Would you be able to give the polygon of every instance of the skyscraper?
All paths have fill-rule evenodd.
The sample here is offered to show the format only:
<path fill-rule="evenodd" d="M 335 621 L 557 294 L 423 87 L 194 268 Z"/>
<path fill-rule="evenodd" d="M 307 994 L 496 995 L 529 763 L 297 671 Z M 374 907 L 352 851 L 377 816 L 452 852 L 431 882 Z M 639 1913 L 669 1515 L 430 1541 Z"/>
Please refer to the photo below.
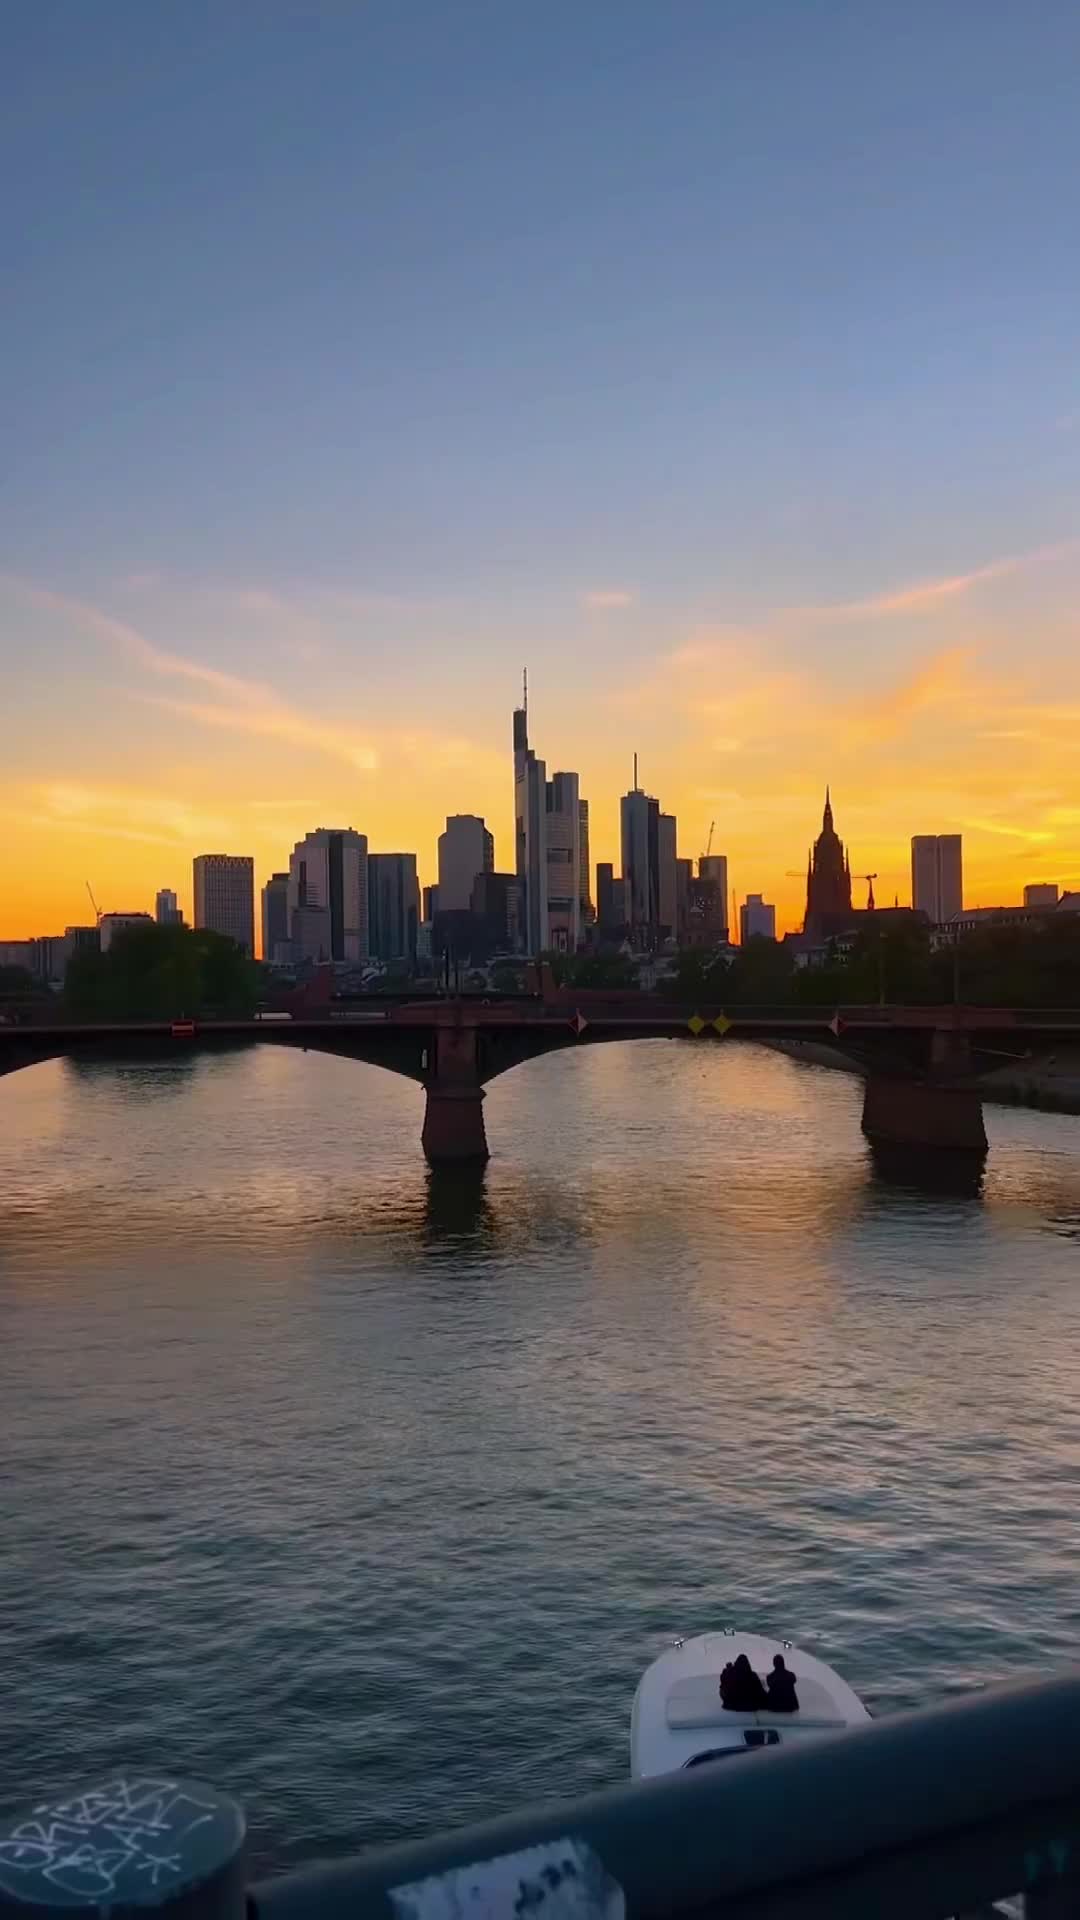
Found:
<path fill-rule="evenodd" d="M 775 907 L 765 902 L 760 894 L 749 894 L 745 902 L 740 908 L 740 941 L 744 947 L 749 939 L 760 938 L 776 940 Z"/>
<path fill-rule="evenodd" d="M 369 853 L 367 861 L 368 895 L 368 935 L 370 956 L 386 962 L 415 962 L 420 911 L 420 896 L 415 853 Z"/>
<path fill-rule="evenodd" d="M 581 937 L 581 858 L 580 835 L 581 817 L 578 774 L 558 771 L 546 785 L 547 930 L 543 946 L 561 952 L 575 953 Z"/>
<path fill-rule="evenodd" d="M 582 799 L 579 804 L 580 816 L 580 887 L 579 891 L 581 922 L 583 928 L 591 924 L 594 918 L 592 905 L 590 881 L 589 806 L 587 800 Z"/>
<path fill-rule="evenodd" d="M 522 897 L 523 947 L 527 954 L 536 956 L 546 948 L 548 936 L 547 859 L 547 788 L 545 763 L 538 759 L 528 744 L 527 694 L 522 706 L 513 712 L 513 734 L 515 787 L 515 866 Z"/>
<path fill-rule="evenodd" d="M 842 843 L 834 828 L 830 794 L 827 787 L 823 815 L 822 831 L 815 842 L 808 860 L 806 910 L 803 930 L 821 937 L 840 931 L 849 923 L 852 909 L 850 863 Z"/>
<path fill-rule="evenodd" d="M 661 938 L 670 938 L 676 936 L 678 920 L 677 821 L 674 815 L 660 813 L 658 820 L 658 916 Z"/>
<path fill-rule="evenodd" d="M 659 802 L 636 786 L 620 800 L 622 868 L 626 889 L 627 911 L 633 945 L 648 948 L 655 944 L 659 922 L 660 816 Z"/>
<path fill-rule="evenodd" d="M 958 834 L 913 836 L 911 844 L 912 872 L 912 903 L 915 910 L 925 912 L 934 924 L 943 924 L 961 913 L 963 905 L 962 864 L 962 836 Z"/>
<path fill-rule="evenodd" d="M 177 895 L 174 890 L 164 888 L 157 891 L 155 903 L 155 922 L 161 926 L 182 924 L 182 914 L 179 908 Z"/>
<path fill-rule="evenodd" d="M 679 857 L 676 861 L 676 937 L 681 941 L 685 935 L 689 908 L 690 886 L 693 875 L 693 861 L 687 857 Z"/>
<path fill-rule="evenodd" d="M 289 950 L 290 933 L 288 909 L 288 871 L 273 873 L 262 889 L 262 959 L 269 964 L 287 961 L 291 956 Z"/>
<path fill-rule="evenodd" d="M 240 945 L 249 957 L 254 957 L 254 862 L 252 856 L 234 856 L 223 854 L 203 854 L 195 857 L 193 864 L 194 925 L 230 937 Z"/>
<path fill-rule="evenodd" d="M 438 838 L 438 907 L 440 912 L 469 910 L 473 883 L 477 873 L 494 870 L 494 840 L 482 817 L 462 814 L 447 817 L 445 831 Z"/>
<path fill-rule="evenodd" d="M 352 829 L 318 828 L 297 843 L 290 858 L 288 892 L 289 932 L 298 957 L 357 963 L 369 957 L 368 924 L 367 837 Z"/>

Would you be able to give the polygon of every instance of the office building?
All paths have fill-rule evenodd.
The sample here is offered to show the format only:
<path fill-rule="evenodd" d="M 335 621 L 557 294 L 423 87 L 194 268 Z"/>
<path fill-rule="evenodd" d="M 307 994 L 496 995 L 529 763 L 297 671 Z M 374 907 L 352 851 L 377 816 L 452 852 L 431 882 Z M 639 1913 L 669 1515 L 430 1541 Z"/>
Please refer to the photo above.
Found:
<path fill-rule="evenodd" d="M 677 822 L 675 816 L 660 812 L 658 823 L 658 908 L 660 939 L 675 938 L 678 922 L 678 889 Z"/>
<path fill-rule="evenodd" d="M 205 929 L 233 939 L 249 957 L 254 957 L 254 862 L 252 857 L 221 854 L 203 854 L 196 857 L 193 863 L 194 926 L 198 929 Z"/>
<path fill-rule="evenodd" d="M 581 818 L 578 774 L 558 771 L 546 785 L 545 800 L 546 809 L 547 925 L 544 948 L 570 954 L 576 951 L 581 939 L 581 858 L 580 835 Z"/>
<path fill-rule="evenodd" d="M 288 907 L 288 891 L 289 875 L 287 870 L 272 874 L 262 889 L 261 904 L 262 959 L 269 964 L 287 964 L 292 959 Z"/>
<path fill-rule="evenodd" d="M 183 925 L 182 914 L 179 908 L 177 895 L 174 890 L 163 888 L 157 892 L 155 903 L 155 922 L 160 926 Z"/>
<path fill-rule="evenodd" d="M 590 885 L 589 808 L 587 800 L 581 799 L 579 803 L 580 819 L 580 903 L 581 923 L 583 928 L 592 924 L 594 917 Z"/>
<path fill-rule="evenodd" d="M 1059 889 L 1057 883 L 1033 883 L 1025 885 L 1023 897 L 1025 907 L 1052 907 L 1058 905 Z"/>
<path fill-rule="evenodd" d="M 415 963 L 420 915 L 420 894 L 415 853 L 369 853 L 367 863 L 368 885 L 368 935 L 370 956 L 382 961 Z"/>
<path fill-rule="evenodd" d="M 516 874 L 491 871 L 479 873 L 474 880 L 471 907 L 479 946 L 486 955 L 518 953 L 521 942 L 521 890 Z"/>
<path fill-rule="evenodd" d="M 727 916 L 727 904 L 729 897 L 728 859 L 724 853 L 701 855 L 698 864 L 698 877 L 711 883 L 725 906 L 725 920 Z"/>
<path fill-rule="evenodd" d="M 150 914 L 144 911 L 133 912 L 112 912 L 101 915 L 98 924 L 98 929 L 100 951 L 104 953 L 108 951 L 117 935 L 129 929 L 154 926 L 155 922 Z"/>
<path fill-rule="evenodd" d="M 725 945 L 728 937 L 727 906 L 719 879 L 708 877 L 704 878 L 691 876 L 688 882 L 686 920 L 681 943 L 689 948 L 711 950 Z"/>
<path fill-rule="evenodd" d="M 765 902 L 760 894 L 749 894 L 745 902 L 740 908 L 740 942 L 745 946 L 750 939 L 759 938 L 775 940 L 776 936 L 775 906 Z"/>
<path fill-rule="evenodd" d="M 36 942 L 32 939 L 0 941 L 0 966 L 23 970 L 30 975 L 35 971 L 36 955 Z"/>
<path fill-rule="evenodd" d="M 522 911 L 522 945 L 525 953 L 535 957 L 548 945 L 547 786 L 545 762 L 538 759 L 528 743 L 527 689 L 522 706 L 513 712 L 513 732 L 515 796 L 515 869 L 521 893 Z"/>
<path fill-rule="evenodd" d="M 367 837 L 352 829 L 318 828 L 297 843 L 290 858 L 288 892 L 289 933 L 298 958 L 321 959 L 354 964 L 369 958 L 368 917 Z M 325 924 L 316 916 L 326 914 Z"/>
<path fill-rule="evenodd" d="M 474 882 L 477 873 L 494 870 L 494 840 L 481 817 L 464 814 L 447 817 L 445 830 L 438 838 L 438 911 L 443 912 L 468 911 Z"/>
<path fill-rule="evenodd" d="M 422 889 L 422 900 L 423 922 L 430 924 L 439 910 L 438 884 L 432 884 Z"/>
<path fill-rule="evenodd" d="M 912 904 L 914 909 L 925 913 L 933 924 L 942 924 L 956 918 L 963 910 L 962 861 L 962 836 L 958 834 L 913 836 L 911 844 L 912 868 Z"/>
<path fill-rule="evenodd" d="M 622 798 L 620 802 L 622 871 L 626 892 L 627 916 L 634 947 L 647 948 L 655 946 L 658 936 L 660 900 L 660 803 L 636 786 Z"/>

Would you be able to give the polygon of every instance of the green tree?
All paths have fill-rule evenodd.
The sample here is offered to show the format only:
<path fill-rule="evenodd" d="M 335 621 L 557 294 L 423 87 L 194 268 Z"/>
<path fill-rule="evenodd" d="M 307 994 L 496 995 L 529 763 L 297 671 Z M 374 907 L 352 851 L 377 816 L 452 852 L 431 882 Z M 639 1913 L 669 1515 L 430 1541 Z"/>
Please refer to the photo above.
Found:
<path fill-rule="evenodd" d="M 141 1019 L 162 1020 L 213 1014 L 242 1016 L 253 1011 L 257 996 L 256 969 L 236 943 L 220 934 L 178 926 L 139 926 L 117 932 L 106 953 L 77 952 L 69 963 L 63 996 L 69 1009 L 82 1017 L 108 1020 Z"/>

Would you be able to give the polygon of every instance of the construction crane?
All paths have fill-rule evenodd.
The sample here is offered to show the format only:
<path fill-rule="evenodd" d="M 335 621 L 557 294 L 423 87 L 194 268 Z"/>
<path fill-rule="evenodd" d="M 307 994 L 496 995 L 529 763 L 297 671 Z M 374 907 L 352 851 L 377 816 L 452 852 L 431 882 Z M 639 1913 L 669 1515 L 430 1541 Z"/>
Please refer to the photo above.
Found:
<path fill-rule="evenodd" d="M 710 857 L 715 828 L 715 820 L 711 820 L 710 824 L 705 852 L 699 856 L 699 873 L 701 866 L 701 862 L 708 859 Z"/>
<path fill-rule="evenodd" d="M 102 917 L 102 913 L 96 901 L 88 879 L 85 883 L 95 916 L 95 926 L 100 927 Z"/>

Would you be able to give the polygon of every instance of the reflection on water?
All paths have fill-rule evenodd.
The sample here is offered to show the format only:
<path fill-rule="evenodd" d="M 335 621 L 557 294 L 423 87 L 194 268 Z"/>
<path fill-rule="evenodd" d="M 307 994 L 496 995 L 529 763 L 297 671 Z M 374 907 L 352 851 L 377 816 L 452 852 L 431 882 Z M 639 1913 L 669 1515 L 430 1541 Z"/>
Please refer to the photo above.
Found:
<path fill-rule="evenodd" d="M 642 1042 L 541 1058 L 493 1083 L 485 1106 L 493 1162 L 467 1179 L 428 1174 L 418 1151 L 423 1095 L 411 1083 L 344 1060 L 273 1049 L 154 1065 L 52 1064 L 0 1080 L 0 1385 L 5 1413 L 5 1523 L 0 1538 L 0 1648 L 19 1677 L 0 1749 L 0 1805 L 106 1766 L 168 1763 L 220 1781 L 248 1804 L 258 1864 L 303 1858 L 623 1777 L 630 1697 L 640 1668 L 669 1634 L 732 1620 L 810 1640 L 882 1710 L 1072 1655 L 1080 1620 L 1075 1379 L 1080 1350 L 1080 1120 L 989 1109 L 990 1153 L 982 1178 L 943 1189 L 872 1157 L 860 1135 L 858 1084 L 751 1047 Z"/>

